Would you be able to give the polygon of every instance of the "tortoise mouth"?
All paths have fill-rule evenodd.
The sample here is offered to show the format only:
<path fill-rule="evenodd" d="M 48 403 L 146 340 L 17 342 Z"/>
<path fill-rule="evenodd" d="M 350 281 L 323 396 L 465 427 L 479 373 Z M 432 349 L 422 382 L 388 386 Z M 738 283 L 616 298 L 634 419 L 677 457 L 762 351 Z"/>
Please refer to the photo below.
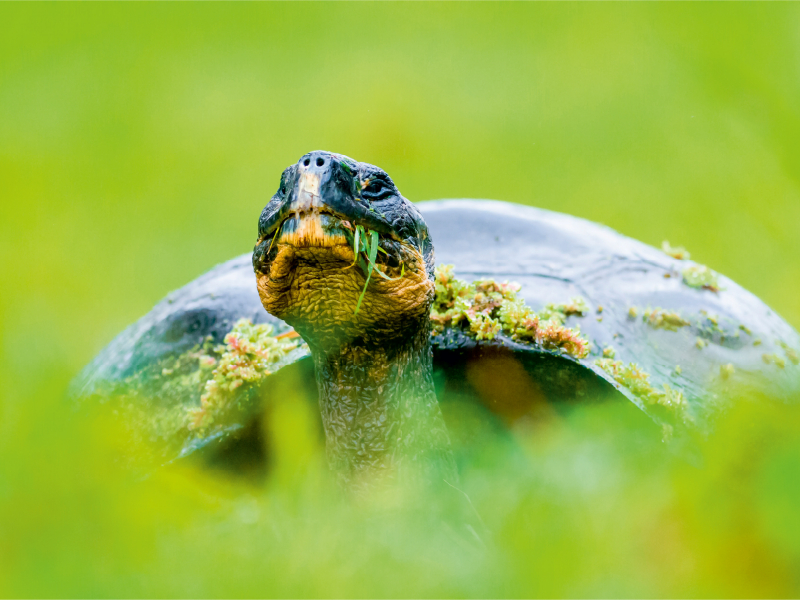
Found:
<path fill-rule="evenodd" d="M 348 246 L 346 231 L 353 228 L 349 222 L 328 209 L 314 207 L 306 210 L 301 210 L 289 214 L 279 223 L 273 235 L 275 245 L 287 245 L 300 248 Z"/>
<path fill-rule="evenodd" d="M 260 244 L 268 238 L 271 246 L 282 244 L 299 248 L 330 247 L 349 244 L 358 225 L 369 229 L 367 214 L 364 219 L 358 218 L 359 210 L 366 212 L 355 197 L 351 197 L 349 203 L 338 203 L 333 199 L 326 201 L 320 175 L 316 173 L 304 172 L 298 175 L 296 187 L 289 202 L 285 206 L 278 221 L 258 242 Z M 399 239 L 391 232 L 381 231 L 384 238 Z M 353 208 L 352 214 L 344 214 L 340 211 L 342 207 Z"/>
<path fill-rule="evenodd" d="M 353 247 L 353 237 L 358 227 L 370 231 L 370 224 L 360 219 L 340 214 L 325 203 L 317 202 L 293 203 L 291 212 L 285 215 L 269 233 L 258 240 L 257 245 L 266 242 L 271 249 L 283 244 L 296 248 L 330 248 L 340 246 Z M 381 245 L 391 241 L 404 245 L 409 245 L 393 232 L 376 231 Z"/>
<path fill-rule="evenodd" d="M 269 234 L 258 241 L 254 255 L 254 265 L 260 272 L 269 272 L 269 266 L 277 257 L 281 248 L 292 251 L 292 255 L 301 261 L 309 261 L 322 268 L 322 263 L 341 262 L 343 266 L 354 265 L 357 259 L 354 243 L 357 237 L 356 230 L 362 228 L 361 234 L 362 246 L 367 227 L 357 220 L 340 215 L 326 205 L 303 207 L 286 215 L 273 229 Z M 389 233 L 378 232 L 378 246 L 380 251 L 375 255 L 375 264 L 392 269 L 401 267 L 404 255 L 414 250 L 407 241 L 398 240 L 396 235 Z"/>
<path fill-rule="evenodd" d="M 259 240 L 254 250 L 253 263 L 255 271 L 276 280 L 290 276 L 300 268 L 310 268 L 322 277 L 330 275 L 330 270 L 349 269 L 348 274 L 365 269 L 359 262 L 359 256 L 365 261 L 366 255 L 363 248 L 366 228 L 353 220 L 344 218 L 327 209 L 313 209 L 288 214 L 274 229 L 271 234 Z M 419 253 L 407 241 L 397 241 L 394 235 L 378 233 L 377 240 L 378 248 L 374 260 L 386 276 L 397 277 L 411 266 L 410 258 Z M 376 284 L 384 278 L 376 274 L 373 278 Z M 360 237 L 362 247 L 356 250 L 355 244 Z M 350 269 L 358 264 L 360 268 Z M 356 231 L 361 227 L 360 236 Z"/>

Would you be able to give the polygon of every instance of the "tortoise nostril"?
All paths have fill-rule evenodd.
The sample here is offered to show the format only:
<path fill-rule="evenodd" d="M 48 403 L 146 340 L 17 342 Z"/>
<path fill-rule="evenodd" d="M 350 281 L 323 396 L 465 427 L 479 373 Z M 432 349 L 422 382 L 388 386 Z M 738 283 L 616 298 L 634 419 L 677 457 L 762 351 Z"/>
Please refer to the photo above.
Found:
<path fill-rule="evenodd" d="M 305 167 L 310 165 L 310 159 L 308 158 L 306 158 L 303 163 Z"/>
<path fill-rule="evenodd" d="M 324 165 L 324 159 L 320 157 L 319 156 L 316 160 L 316 164 L 319 168 L 320 167 Z"/>

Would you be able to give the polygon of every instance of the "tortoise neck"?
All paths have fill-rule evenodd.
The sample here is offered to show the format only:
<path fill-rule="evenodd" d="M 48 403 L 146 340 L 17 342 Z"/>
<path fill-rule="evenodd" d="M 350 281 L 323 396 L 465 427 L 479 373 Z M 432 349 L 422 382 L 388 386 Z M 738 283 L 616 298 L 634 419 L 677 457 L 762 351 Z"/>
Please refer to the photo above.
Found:
<path fill-rule="evenodd" d="M 346 345 L 331 353 L 312 349 L 320 400 L 320 409 L 326 435 L 328 457 L 332 467 L 344 483 L 352 488 L 370 487 L 377 481 L 405 480 L 410 479 L 456 481 L 456 471 L 447 431 L 436 397 L 433 383 L 429 320 L 425 319 L 411 339 L 401 346 L 381 347 L 355 343 Z"/>

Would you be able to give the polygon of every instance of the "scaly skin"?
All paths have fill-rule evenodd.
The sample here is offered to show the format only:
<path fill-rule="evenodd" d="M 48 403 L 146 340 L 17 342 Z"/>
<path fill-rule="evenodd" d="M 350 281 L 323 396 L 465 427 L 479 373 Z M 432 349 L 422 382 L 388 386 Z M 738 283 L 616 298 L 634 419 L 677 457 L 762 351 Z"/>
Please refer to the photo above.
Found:
<path fill-rule="evenodd" d="M 386 347 L 349 344 L 334 352 L 313 352 L 317 383 L 320 395 L 320 409 L 325 430 L 330 464 L 344 482 L 357 489 L 374 485 L 376 481 L 388 479 L 405 483 L 418 478 L 427 481 L 443 479 L 454 484 L 457 478 L 448 435 L 434 391 L 432 376 L 432 356 L 429 340 L 429 329 L 422 322 L 415 336 L 405 344 L 394 347 Z"/>

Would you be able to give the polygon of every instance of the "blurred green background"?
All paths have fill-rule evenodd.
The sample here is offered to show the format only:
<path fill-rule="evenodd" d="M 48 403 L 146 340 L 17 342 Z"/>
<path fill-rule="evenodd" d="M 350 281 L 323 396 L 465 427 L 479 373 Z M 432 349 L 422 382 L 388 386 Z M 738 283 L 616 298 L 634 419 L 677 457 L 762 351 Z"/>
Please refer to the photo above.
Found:
<path fill-rule="evenodd" d="M 165 295 L 221 261 L 252 249 L 260 210 L 277 187 L 281 170 L 312 149 L 329 149 L 385 168 L 409 200 L 464 197 L 503 199 L 584 216 L 656 246 L 665 238 L 758 295 L 796 327 L 800 326 L 800 4 L 312 4 L 0 4 L 0 518 L 0 594 L 69 596 L 206 595 L 797 595 L 800 591 L 798 414 L 736 416 L 710 450 L 708 471 L 694 471 L 640 440 L 633 425 L 609 440 L 598 423 L 617 424 L 617 414 L 582 413 L 531 450 L 529 471 L 513 472 L 502 449 L 465 483 L 497 538 L 498 553 L 467 551 L 454 561 L 452 540 L 414 537 L 410 519 L 377 535 L 356 510 L 319 501 L 328 483 L 316 449 L 290 469 L 292 478 L 252 487 L 192 471 L 165 472 L 141 484 L 129 479 L 114 461 L 128 450 L 113 424 L 76 422 L 62 402 L 69 379 L 116 334 Z M 305 419 L 288 409 L 287 424 Z M 743 430 L 758 438 L 752 452 Z M 586 472 L 598 477 L 587 489 Z"/>

